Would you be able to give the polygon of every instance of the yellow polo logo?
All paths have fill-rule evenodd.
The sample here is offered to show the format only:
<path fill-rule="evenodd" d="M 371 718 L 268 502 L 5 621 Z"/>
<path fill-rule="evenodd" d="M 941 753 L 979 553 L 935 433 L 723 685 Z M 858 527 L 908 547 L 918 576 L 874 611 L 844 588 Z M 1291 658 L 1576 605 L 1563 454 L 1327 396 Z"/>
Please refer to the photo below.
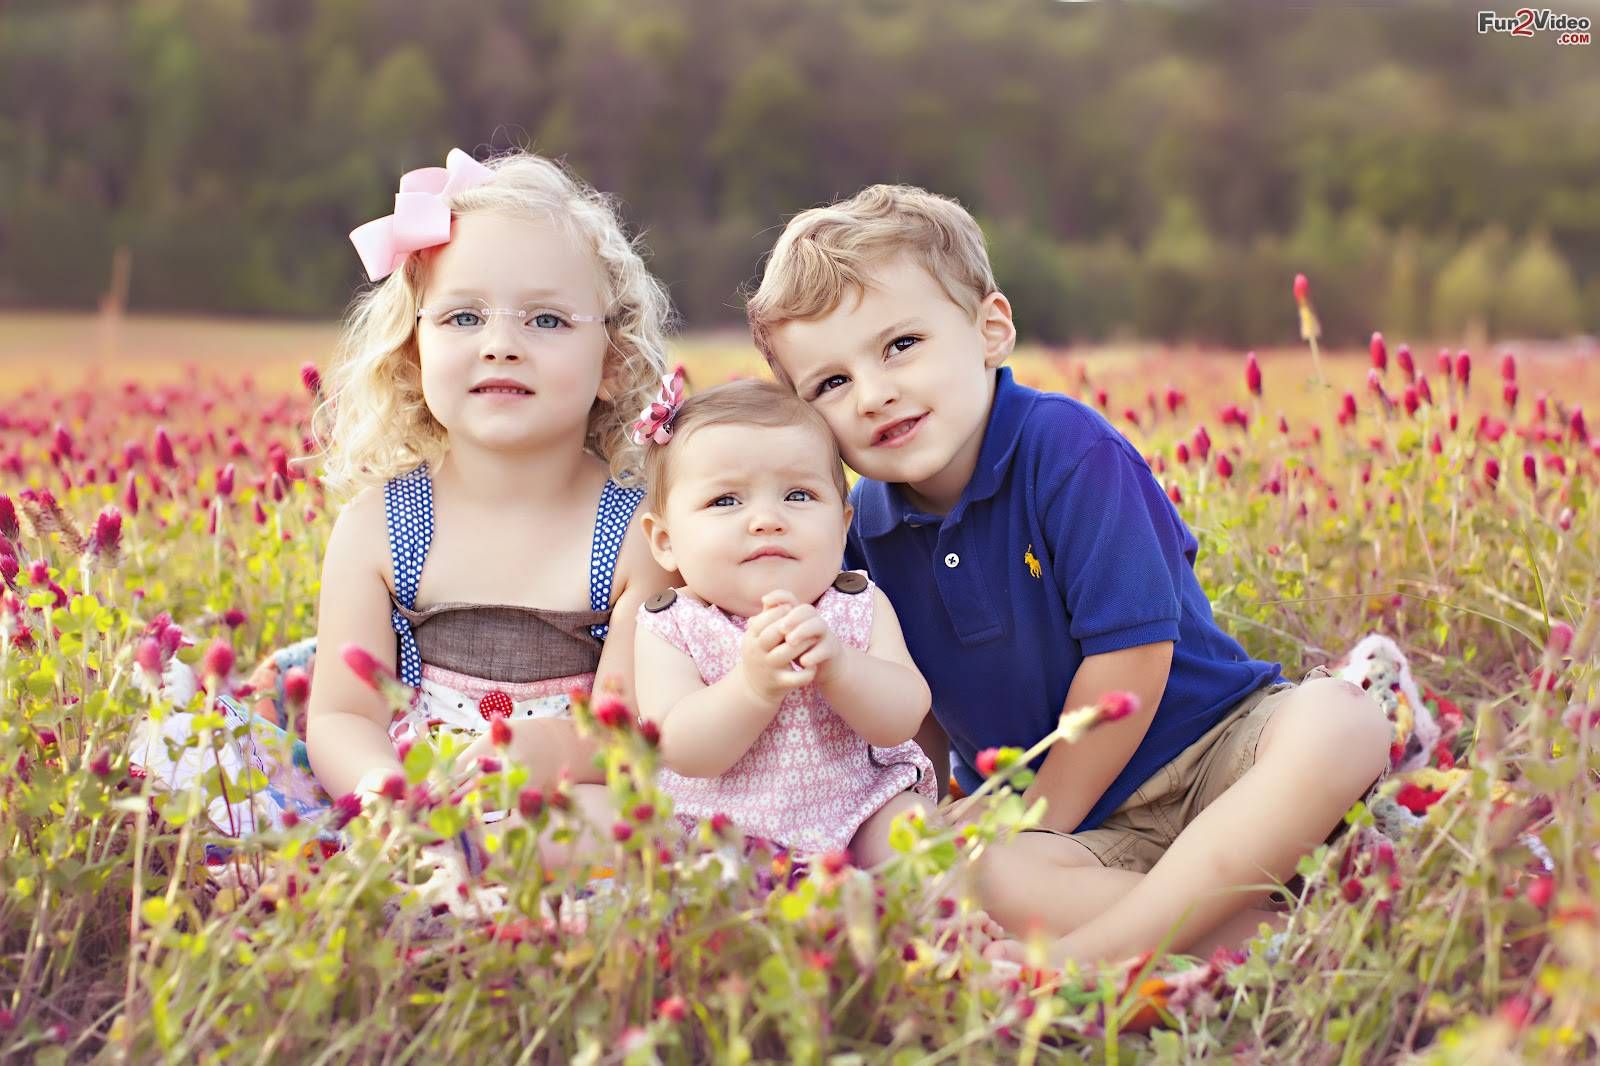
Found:
<path fill-rule="evenodd" d="M 1030 542 L 1024 556 L 1024 561 L 1027 565 L 1030 576 L 1037 579 L 1042 577 L 1042 571 L 1040 562 L 1033 552 L 1031 543 Z"/>

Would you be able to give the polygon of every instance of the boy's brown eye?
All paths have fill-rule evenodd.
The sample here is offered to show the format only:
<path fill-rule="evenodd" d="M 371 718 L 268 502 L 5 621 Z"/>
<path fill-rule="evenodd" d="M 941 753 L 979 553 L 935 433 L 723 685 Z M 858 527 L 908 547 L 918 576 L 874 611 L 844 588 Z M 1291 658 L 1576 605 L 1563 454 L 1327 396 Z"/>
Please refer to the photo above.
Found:
<path fill-rule="evenodd" d="M 843 384 L 847 379 L 842 375 L 832 375 L 819 382 L 814 391 L 814 396 L 820 396 L 834 387 L 838 387 L 834 383 Z"/>

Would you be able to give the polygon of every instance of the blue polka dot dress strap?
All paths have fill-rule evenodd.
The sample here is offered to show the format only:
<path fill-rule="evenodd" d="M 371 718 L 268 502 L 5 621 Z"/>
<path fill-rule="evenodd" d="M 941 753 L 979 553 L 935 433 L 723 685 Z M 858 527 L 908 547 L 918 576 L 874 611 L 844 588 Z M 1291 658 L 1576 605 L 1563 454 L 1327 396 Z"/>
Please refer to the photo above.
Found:
<path fill-rule="evenodd" d="M 591 610 L 602 611 L 609 609 L 616 559 L 635 510 L 644 497 L 644 490 L 635 488 L 625 488 L 608 478 L 601 493 L 590 553 L 590 580 Z M 610 626 L 602 624 L 589 627 L 592 635 L 603 642 Z"/>
<path fill-rule="evenodd" d="M 393 573 L 395 598 L 408 609 L 414 609 L 421 574 L 431 543 L 433 524 L 431 481 L 425 463 L 406 474 L 388 481 L 385 486 L 385 510 Z M 398 672 L 402 681 L 411 686 L 421 685 L 421 658 L 409 621 L 396 607 L 391 609 L 391 623 L 398 637 Z"/>

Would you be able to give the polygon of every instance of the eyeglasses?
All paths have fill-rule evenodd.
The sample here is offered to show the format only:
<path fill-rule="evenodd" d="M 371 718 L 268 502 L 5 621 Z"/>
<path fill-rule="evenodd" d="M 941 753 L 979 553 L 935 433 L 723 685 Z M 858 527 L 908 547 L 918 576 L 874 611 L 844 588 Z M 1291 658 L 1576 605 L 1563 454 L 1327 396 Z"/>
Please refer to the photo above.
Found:
<path fill-rule="evenodd" d="M 520 308 L 495 308 L 482 303 L 465 303 L 442 308 L 419 308 L 417 318 L 435 329 L 447 334 L 471 334 L 490 325 L 496 316 L 515 317 L 522 328 L 530 333 L 558 335 L 574 330 L 577 324 L 607 322 L 606 316 L 579 314 L 542 305 L 530 305 Z"/>

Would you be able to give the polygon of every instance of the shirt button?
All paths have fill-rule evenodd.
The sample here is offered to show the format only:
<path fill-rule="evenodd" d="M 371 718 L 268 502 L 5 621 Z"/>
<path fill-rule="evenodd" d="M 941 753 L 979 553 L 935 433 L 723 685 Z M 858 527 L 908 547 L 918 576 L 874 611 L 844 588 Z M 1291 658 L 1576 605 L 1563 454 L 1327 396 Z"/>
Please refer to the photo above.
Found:
<path fill-rule="evenodd" d="M 948 554 L 944 557 L 944 563 L 947 568 L 954 568 L 959 565 L 960 559 L 958 554 L 953 552 Z"/>

